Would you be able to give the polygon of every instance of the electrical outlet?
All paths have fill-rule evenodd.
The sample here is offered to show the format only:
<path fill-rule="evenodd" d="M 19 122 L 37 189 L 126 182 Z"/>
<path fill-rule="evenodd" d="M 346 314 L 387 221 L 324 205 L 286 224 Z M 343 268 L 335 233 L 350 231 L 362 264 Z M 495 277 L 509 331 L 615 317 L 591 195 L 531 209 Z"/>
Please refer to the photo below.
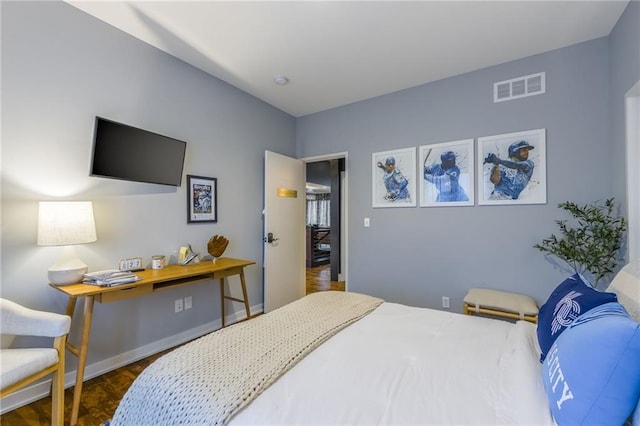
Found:
<path fill-rule="evenodd" d="M 449 297 L 444 296 L 443 298 L 442 296 L 442 307 L 447 309 L 450 308 L 450 302 Z"/>
<path fill-rule="evenodd" d="M 191 309 L 192 307 L 192 296 L 189 296 L 184 298 L 184 309 L 187 310 Z"/>
<path fill-rule="evenodd" d="M 175 313 L 180 312 L 183 310 L 183 299 L 176 299 L 174 303 L 175 307 Z"/>

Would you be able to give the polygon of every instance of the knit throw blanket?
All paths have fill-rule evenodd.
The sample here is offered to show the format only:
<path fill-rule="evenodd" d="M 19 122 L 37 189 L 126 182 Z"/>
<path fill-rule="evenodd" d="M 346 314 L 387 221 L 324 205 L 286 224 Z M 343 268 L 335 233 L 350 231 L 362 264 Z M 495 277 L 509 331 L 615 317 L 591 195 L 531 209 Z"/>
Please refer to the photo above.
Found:
<path fill-rule="evenodd" d="M 112 426 L 188 424 L 195 425 L 222 425 L 227 423 L 231 417 L 254 399 L 272 383 L 318 346 L 342 329 L 373 311 L 384 300 L 355 293 L 330 291 L 314 293 L 267 314 L 239 323 L 204 336 L 161 357 L 141 373 L 124 396 L 111 422 Z"/>

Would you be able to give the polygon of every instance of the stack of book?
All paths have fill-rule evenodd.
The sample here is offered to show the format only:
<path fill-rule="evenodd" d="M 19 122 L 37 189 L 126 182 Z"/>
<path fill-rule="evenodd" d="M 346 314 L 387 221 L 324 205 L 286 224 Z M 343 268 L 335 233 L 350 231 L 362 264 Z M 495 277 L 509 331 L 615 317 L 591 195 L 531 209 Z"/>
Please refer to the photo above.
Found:
<path fill-rule="evenodd" d="M 111 270 L 105 270 L 85 274 L 82 283 L 108 287 L 123 284 L 134 282 L 140 280 L 140 277 L 129 271 Z"/>

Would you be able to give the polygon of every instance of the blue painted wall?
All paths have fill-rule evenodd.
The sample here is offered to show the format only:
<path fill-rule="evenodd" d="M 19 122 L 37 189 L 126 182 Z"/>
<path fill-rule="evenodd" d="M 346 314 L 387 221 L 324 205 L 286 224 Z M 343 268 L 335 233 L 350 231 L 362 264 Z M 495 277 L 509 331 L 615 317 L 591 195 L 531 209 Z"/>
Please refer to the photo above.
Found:
<path fill-rule="evenodd" d="M 32 307 L 64 313 L 67 298 L 47 285 L 47 270 L 60 254 L 60 247 L 36 247 L 37 206 L 40 200 L 93 200 L 99 241 L 78 247 L 79 256 L 94 270 L 116 267 L 120 259 L 142 255 L 148 262 L 153 254 L 170 255 L 189 242 L 195 251 L 206 255 L 207 239 L 216 234 L 225 235 L 230 241 L 226 256 L 254 259 L 257 265 L 246 268 L 250 303 L 256 307 L 262 305 L 262 223 L 263 161 L 265 149 L 295 156 L 295 118 L 64 3 L 58 2 L 2 2 L 2 296 Z M 115 356 L 221 318 L 218 282 L 170 290 L 147 297 L 96 306 L 92 340 L 89 363 Z M 187 154 L 181 188 L 89 177 L 94 119 L 97 115 L 187 141 Z M 218 178 L 218 224 L 187 224 L 186 174 Z M 173 314 L 173 300 L 192 295 L 194 309 Z M 238 280 L 232 280 L 233 294 L 239 294 Z"/>
<path fill-rule="evenodd" d="M 441 296 L 450 296 L 452 310 L 460 311 L 463 297 L 470 287 L 479 286 L 530 294 L 541 302 L 569 272 L 548 261 L 532 246 L 557 230 L 553 220 L 565 218 L 556 205 L 567 200 L 584 203 L 614 196 L 625 206 L 623 150 L 624 146 L 624 117 L 621 107 L 623 92 L 639 79 L 638 2 L 631 2 L 611 37 L 602 38 L 361 102 L 300 118 L 297 123 L 298 156 L 303 157 L 348 151 L 349 197 L 349 257 L 348 290 L 378 295 L 392 301 L 430 307 L 441 307 Z M 371 154 L 376 152 L 534 129 L 545 128 L 547 141 L 547 205 L 535 205 L 383 209 L 371 207 Z M 539 72 L 546 72 L 546 94 L 508 102 L 492 103 L 492 83 Z M 365 217 L 371 218 L 371 228 L 361 226 Z"/>
<path fill-rule="evenodd" d="M 258 265 L 247 270 L 252 304 L 262 301 L 262 194 L 263 150 L 301 157 L 348 151 L 349 195 L 349 289 L 381 296 L 387 300 L 437 308 L 443 295 L 451 297 L 451 310 L 460 311 L 462 298 L 471 285 L 525 292 L 541 301 L 566 273 L 553 267 L 532 245 L 556 230 L 553 221 L 561 215 L 556 204 L 566 200 L 585 202 L 614 195 L 623 201 L 624 115 L 619 100 L 640 76 L 639 3 L 632 1 L 610 36 L 294 120 L 294 118 L 62 2 L 1 2 L 2 70 L 2 195 L 1 295 L 29 306 L 63 313 L 66 299 L 46 285 L 46 270 L 57 259 L 57 249 L 36 247 L 37 201 L 51 199 L 93 199 L 98 230 L 98 242 L 79 247 L 80 256 L 94 269 L 111 268 L 120 258 L 172 252 L 188 242 L 201 252 L 212 234 L 224 234 L 231 240 L 227 255 L 257 259 Z M 543 205 L 389 209 L 371 209 L 371 154 L 375 152 L 532 129 L 547 129 L 548 204 Z M 185 185 L 179 189 L 88 177 L 94 116 L 99 115 L 188 141 L 185 173 L 219 178 L 219 224 L 187 225 Z M 192 286 L 194 309 L 183 315 L 173 315 L 173 299 L 188 295 L 181 290 L 171 290 L 150 297 L 97 306 L 89 362 L 94 365 L 220 318 L 217 289 L 207 283 Z M 547 79 L 547 94 L 511 102 L 492 103 L 493 82 L 544 71 Z M 363 217 L 371 217 L 371 228 L 362 228 Z"/>

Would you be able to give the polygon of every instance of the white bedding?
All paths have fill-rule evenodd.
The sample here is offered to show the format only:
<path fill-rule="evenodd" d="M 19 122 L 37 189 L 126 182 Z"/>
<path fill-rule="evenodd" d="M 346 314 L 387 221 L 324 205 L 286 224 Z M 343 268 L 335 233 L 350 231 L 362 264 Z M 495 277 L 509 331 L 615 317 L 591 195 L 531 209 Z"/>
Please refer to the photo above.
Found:
<path fill-rule="evenodd" d="M 302 360 L 230 420 L 232 425 L 299 425 L 303 424 L 326 425 L 420 424 L 461 425 L 465 424 L 488 425 L 553 425 L 540 375 L 539 353 L 535 325 L 522 321 L 515 323 L 419 308 L 385 302 L 373 312 L 340 332 Z"/>
<path fill-rule="evenodd" d="M 139 375 L 122 399 L 110 424 L 126 426 L 167 425 L 179 424 L 192 425 L 226 425 L 231 417 L 248 404 L 293 366 L 325 341 L 372 311 L 382 303 L 382 299 L 356 293 L 336 292 L 318 292 L 300 299 L 260 317 L 233 325 L 195 340 L 161 357 Z"/>

